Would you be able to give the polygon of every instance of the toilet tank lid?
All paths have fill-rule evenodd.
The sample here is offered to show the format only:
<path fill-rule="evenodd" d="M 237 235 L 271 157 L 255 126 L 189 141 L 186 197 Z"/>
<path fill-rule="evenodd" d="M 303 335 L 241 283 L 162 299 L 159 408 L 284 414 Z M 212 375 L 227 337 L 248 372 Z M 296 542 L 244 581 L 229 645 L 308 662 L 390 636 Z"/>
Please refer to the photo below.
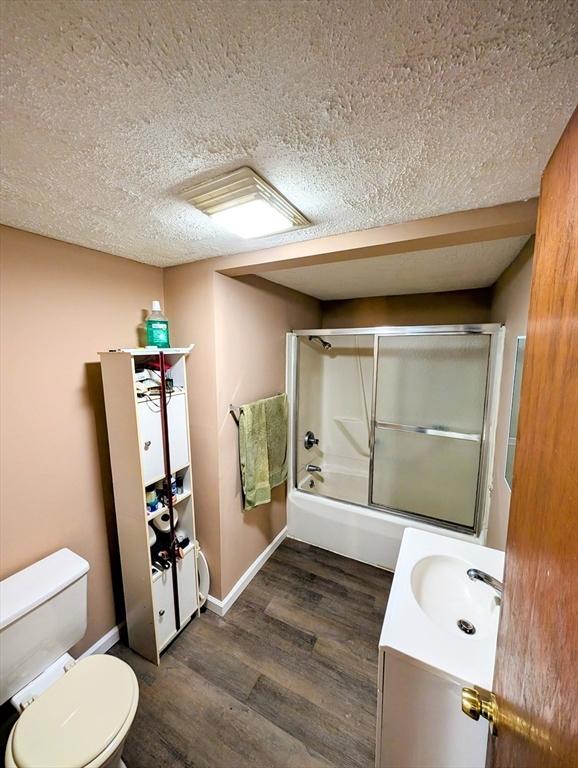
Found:
<path fill-rule="evenodd" d="M 5 579 L 0 582 L 0 630 L 2 630 L 79 579 L 89 571 L 89 563 L 84 559 L 67 548 L 63 548 Z"/>

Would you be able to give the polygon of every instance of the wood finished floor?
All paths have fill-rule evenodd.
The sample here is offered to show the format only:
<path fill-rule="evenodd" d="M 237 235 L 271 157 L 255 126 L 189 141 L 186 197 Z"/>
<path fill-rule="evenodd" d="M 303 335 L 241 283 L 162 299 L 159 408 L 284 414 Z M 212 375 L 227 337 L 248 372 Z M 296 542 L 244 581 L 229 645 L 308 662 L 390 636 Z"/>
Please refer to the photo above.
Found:
<path fill-rule="evenodd" d="M 159 668 L 118 644 L 110 652 L 131 664 L 140 682 L 140 704 L 127 741 L 124 756 L 128 768 L 161 768 L 177 766 L 207 768 L 372 768 L 374 755 L 378 639 L 392 578 L 391 574 L 299 542 L 286 540 L 262 569 L 223 619 L 208 611 L 192 622 L 163 655 Z"/>

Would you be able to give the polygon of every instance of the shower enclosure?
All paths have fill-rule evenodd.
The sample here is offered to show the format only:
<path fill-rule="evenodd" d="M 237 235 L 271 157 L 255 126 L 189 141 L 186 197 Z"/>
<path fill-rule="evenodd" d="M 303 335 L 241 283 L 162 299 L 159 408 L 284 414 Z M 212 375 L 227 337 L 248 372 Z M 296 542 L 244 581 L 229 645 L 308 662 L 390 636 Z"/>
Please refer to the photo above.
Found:
<path fill-rule="evenodd" d="M 288 527 L 289 535 L 361 560 L 393 569 L 405 526 L 419 527 L 462 538 L 485 542 L 489 493 L 503 335 L 500 325 L 467 325 L 297 331 L 288 335 L 287 387 L 291 406 L 290 447 L 292 459 L 289 478 Z"/>

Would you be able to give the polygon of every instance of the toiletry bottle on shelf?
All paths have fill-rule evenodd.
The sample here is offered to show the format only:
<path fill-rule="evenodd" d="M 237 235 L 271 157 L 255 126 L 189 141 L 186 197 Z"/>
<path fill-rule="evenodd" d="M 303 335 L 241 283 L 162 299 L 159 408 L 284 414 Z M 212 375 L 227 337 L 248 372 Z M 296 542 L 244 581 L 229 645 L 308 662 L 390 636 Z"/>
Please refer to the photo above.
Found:
<path fill-rule="evenodd" d="M 147 346 L 152 346 L 160 348 L 166 348 L 170 346 L 169 335 L 169 326 L 167 318 L 162 313 L 159 300 L 152 301 L 152 309 L 147 318 L 146 323 L 146 336 Z"/>

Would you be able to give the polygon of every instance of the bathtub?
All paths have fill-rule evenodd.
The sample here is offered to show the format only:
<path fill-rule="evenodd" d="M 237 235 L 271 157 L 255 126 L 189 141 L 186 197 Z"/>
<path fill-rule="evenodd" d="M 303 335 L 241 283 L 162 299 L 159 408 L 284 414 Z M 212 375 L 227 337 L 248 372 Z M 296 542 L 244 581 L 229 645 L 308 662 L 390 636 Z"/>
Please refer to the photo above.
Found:
<path fill-rule="evenodd" d="M 403 534 L 406 528 L 414 528 L 485 545 L 486 535 L 485 529 L 477 536 L 446 529 L 404 516 L 375 509 L 367 506 L 367 475 L 347 473 L 336 468 L 332 468 L 319 474 L 300 474 L 298 488 L 290 488 L 287 499 L 287 530 L 288 536 L 353 559 L 393 571 L 396 565 Z M 310 480 L 314 481 L 315 485 L 309 488 Z"/>
<path fill-rule="evenodd" d="M 354 504 L 363 505 L 367 503 L 368 493 L 368 475 L 347 473 L 336 469 L 324 470 L 319 474 L 308 474 L 303 472 L 304 477 L 299 484 L 299 489 L 307 493 L 317 496 L 340 500 Z"/>

